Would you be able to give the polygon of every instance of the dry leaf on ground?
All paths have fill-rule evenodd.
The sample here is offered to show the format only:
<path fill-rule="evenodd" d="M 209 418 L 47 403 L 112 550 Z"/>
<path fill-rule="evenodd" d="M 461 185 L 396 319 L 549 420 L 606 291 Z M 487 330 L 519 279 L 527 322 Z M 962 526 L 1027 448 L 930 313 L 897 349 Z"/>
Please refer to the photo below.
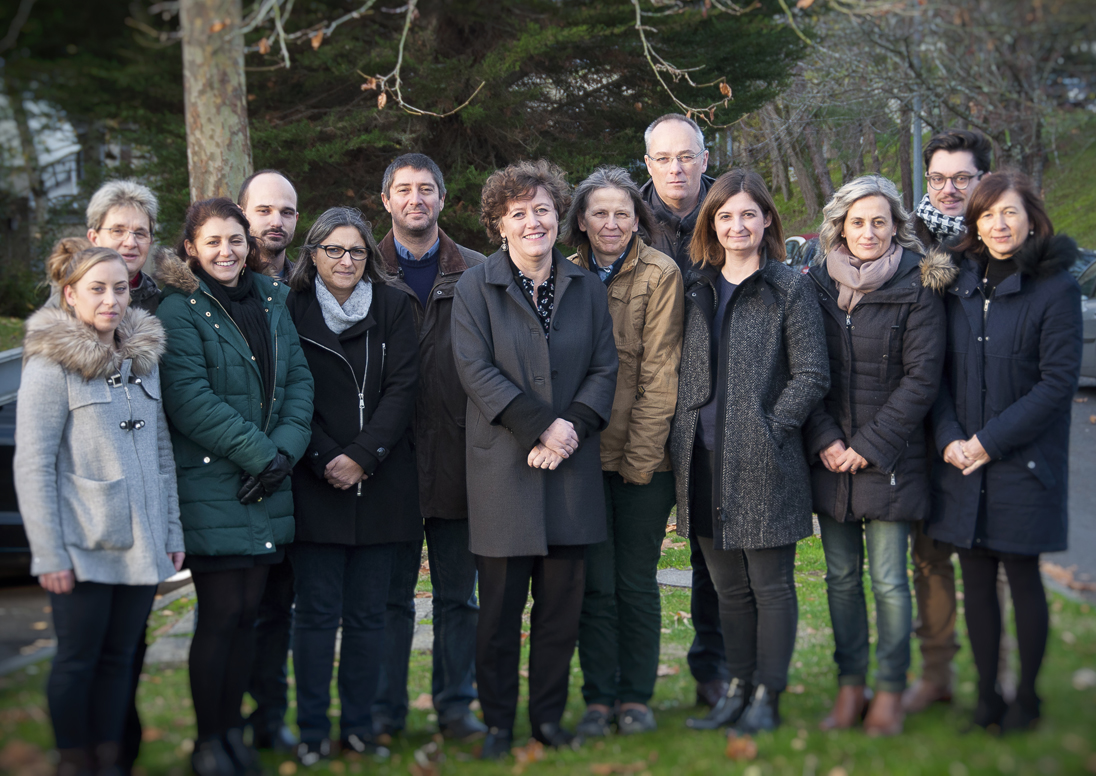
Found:
<path fill-rule="evenodd" d="M 673 665 L 659 664 L 657 668 L 657 676 L 661 677 L 677 675 L 680 673 L 680 667 Z"/>
<path fill-rule="evenodd" d="M 758 752 L 758 748 L 756 743 L 749 734 L 744 736 L 730 735 L 728 739 L 725 752 L 728 759 L 739 761 L 756 759 Z"/>
<path fill-rule="evenodd" d="M 426 693 L 422 693 L 409 704 L 412 709 L 424 711 L 429 711 L 433 710 L 433 705 L 432 696 Z"/>

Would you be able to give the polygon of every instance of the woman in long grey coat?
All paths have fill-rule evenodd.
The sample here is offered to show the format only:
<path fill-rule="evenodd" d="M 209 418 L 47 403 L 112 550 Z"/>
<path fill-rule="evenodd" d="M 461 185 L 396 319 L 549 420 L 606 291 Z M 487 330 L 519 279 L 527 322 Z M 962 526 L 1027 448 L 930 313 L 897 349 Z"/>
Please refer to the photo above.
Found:
<path fill-rule="evenodd" d="M 705 718 L 688 720 L 690 727 L 708 729 L 737 723 L 740 730 L 754 732 L 779 726 L 778 699 L 785 686 L 795 639 L 798 615 L 794 578 L 796 542 L 812 533 L 809 475 L 800 429 L 829 386 L 829 371 L 821 315 L 806 278 L 783 264 L 784 244 L 779 216 L 762 178 L 755 172 L 733 170 L 716 180 L 702 204 L 690 250 L 697 266 L 687 275 L 685 332 L 676 413 L 671 433 L 670 450 L 676 477 L 678 534 L 698 539 L 716 589 L 731 681 L 728 691 Z"/>
<path fill-rule="evenodd" d="M 53 252 L 48 265 L 51 281 L 59 293 L 59 307 L 40 310 L 27 321 L 23 371 L 18 399 L 14 469 L 17 494 L 32 553 L 32 572 L 49 592 L 58 643 L 47 692 L 63 776 L 116 769 L 130 694 L 131 666 L 159 582 L 177 572 L 184 559 L 171 441 L 161 403 L 158 365 L 166 337 L 158 320 L 129 305 L 129 283 L 125 261 L 115 250 L 69 240 Z"/>
<path fill-rule="evenodd" d="M 544 161 L 519 163 L 494 173 L 483 188 L 481 218 L 491 238 L 504 246 L 484 263 L 468 269 L 457 284 L 453 309 L 454 351 L 462 384 L 468 396 L 467 436 L 470 548 L 477 558 L 481 598 L 476 654 L 476 677 L 488 732 L 483 757 L 498 758 L 510 750 L 517 704 L 521 619 L 531 580 L 533 595 L 529 709 L 533 735 L 548 746 L 570 745 L 573 737 L 558 725 L 566 703 L 570 667 L 584 594 L 584 546 L 606 540 L 606 528 L 598 435 L 610 419 L 618 363 L 605 287 L 595 275 L 568 262 L 555 247 L 560 214 L 566 211 L 570 193 L 559 169 Z"/>

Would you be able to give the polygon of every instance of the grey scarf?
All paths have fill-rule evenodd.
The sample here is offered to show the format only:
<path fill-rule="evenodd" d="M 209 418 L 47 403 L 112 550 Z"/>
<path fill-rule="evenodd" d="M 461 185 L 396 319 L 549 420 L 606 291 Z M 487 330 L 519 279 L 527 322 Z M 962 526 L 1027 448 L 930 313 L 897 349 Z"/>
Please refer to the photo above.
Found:
<path fill-rule="evenodd" d="M 331 331 L 337 335 L 364 319 L 368 314 L 371 304 L 373 292 L 371 283 L 364 280 L 359 280 L 347 301 L 341 305 L 330 292 L 318 274 L 315 278 L 316 297 L 320 304 L 325 323 Z"/>

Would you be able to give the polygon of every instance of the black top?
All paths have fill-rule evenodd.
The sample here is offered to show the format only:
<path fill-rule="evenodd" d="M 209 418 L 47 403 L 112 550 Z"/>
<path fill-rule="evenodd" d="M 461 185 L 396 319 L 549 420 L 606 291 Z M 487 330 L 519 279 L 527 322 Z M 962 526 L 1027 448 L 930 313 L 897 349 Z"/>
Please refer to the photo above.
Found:
<path fill-rule="evenodd" d="M 715 435 L 718 422 L 718 416 L 717 397 L 721 395 L 718 387 L 713 391 L 711 400 L 700 408 L 698 420 L 697 435 L 697 441 L 706 449 L 713 452 L 716 448 Z M 728 282 L 720 271 L 718 276 L 717 299 L 717 305 L 713 319 L 711 339 L 713 358 L 719 353 L 720 341 L 725 315 L 731 298 L 738 285 Z"/>

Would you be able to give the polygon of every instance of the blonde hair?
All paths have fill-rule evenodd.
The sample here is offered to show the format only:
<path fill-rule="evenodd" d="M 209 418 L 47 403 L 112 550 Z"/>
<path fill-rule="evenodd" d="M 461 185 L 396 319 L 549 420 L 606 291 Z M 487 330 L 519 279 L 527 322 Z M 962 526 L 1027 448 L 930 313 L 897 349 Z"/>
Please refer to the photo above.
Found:
<path fill-rule="evenodd" d="M 824 256 L 847 242 L 842 235 L 845 219 L 853 204 L 861 199 L 872 196 L 881 196 L 888 202 L 896 230 L 894 241 L 903 247 L 922 254 L 926 251 L 914 232 L 913 218 L 905 208 L 897 188 L 893 182 L 879 175 L 866 175 L 857 178 L 842 186 L 823 209 L 823 223 L 820 230 L 820 245 Z"/>
<path fill-rule="evenodd" d="M 72 313 L 72 308 L 65 299 L 64 288 L 76 283 L 95 266 L 106 261 L 119 261 L 125 267 L 125 261 L 119 253 L 113 249 L 92 245 L 86 238 L 69 237 L 58 240 L 46 262 L 47 272 L 50 286 L 57 291 L 61 308 L 67 312 Z"/>

